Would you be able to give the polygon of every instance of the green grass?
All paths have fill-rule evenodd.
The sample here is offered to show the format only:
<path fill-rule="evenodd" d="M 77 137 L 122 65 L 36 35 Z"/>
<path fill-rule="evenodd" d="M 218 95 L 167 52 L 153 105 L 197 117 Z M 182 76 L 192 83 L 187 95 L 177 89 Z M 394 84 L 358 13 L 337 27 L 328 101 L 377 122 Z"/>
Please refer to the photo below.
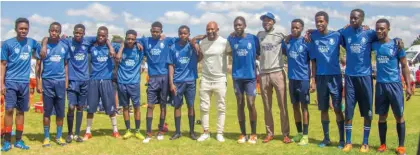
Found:
<path fill-rule="evenodd" d="M 96 114 L 94 120 L 92 130 L 94 138 L 90 140 L 82 143 L 72 143 L 63 147 L 57 145 L 53 142 L 50 148 L 42 148 L 43 133 L 42 120 L 42 114 L 36 113 L 32 110 L 25 114 L 25 131 L 23 139 L 32 149 L 25 151 L 15 148 L 3 155 L 16 154 L 78 154 L 189 154 L 207 154 L 211 155 L 220 154 L 344 154 L 341 150 L 337 149 L 338 133 L 334 113 L 330 111 L 331 124 L 330 125 L 330 136 L 333 142 L 333 146 L 320 149 L 317 145 L 323 137 L 319 111 L 313 101 L 315 98 L 315 94 L 311 94 L 311 104 L 309 105 L 310 117 L 309 133 L 310 141 L 310 145 L 302 147 L 295 144 L 283 144 L 280 129 L 280 117 L 278 106 L 273 105 L 273 113 L 275 124 L 275 140 L 267 144 L 262 143 L 265 133 L 264 114 L 261 96 L 257 96 L 256 101 L 258 116 L 257 132 L 259 137 L 257 145 L 245 144 L 237 144 L 237 139 L 240 131 L 237 119 L 236 108 L 236 102 L 232 86 L 232 82 L 229 78 L 226 102 L 227 102 L 227 107 L 225 129 L 225 134 L 226 142 L 220 143 L 215 139 L 216 121 L 217 117 L 216 110 L 216 105 L 212 101 L 210 116 L 210 130 L 213 134 L 211 139 L 207 141 L 199 143 L 188 138 L 188 121 L 186 107 L 183 107 L 182 116 L 182 124 L 181 129 L 183 133 L 184 137 L 174 141 L 170 141 L 169 137 L 173 134 L 174 126 L 173 108 L 169 106 L 168 110 L 167 121 L 170 132 L 165 135 L 165 140 L 161 141 L 154 139 L 148 144 L 144 144 L 139 140 L 132 138 L 127 140 L 111 138 L 112 130 L 110 120 L 105 114 Z M 418 120 L 420 116 L 419 110 L 420 106 L 420 90 L 417 93 L 405 106 L 406 132 L 406 138 L 405 145 L 407 149 L 407 154 L 415 154 L 417 147 L 419 136 L 419 129 Z M 388 133 L 387 139 L 388 151 L 383 154 L 395 154 L 394 151 L 398 144 L 395 121 L 390 110 L 390 115 L 388 121 Z M 363 131 L 363 119 L 360 117 L 355 117 L 353 124 L 353 150 L 348 154 L 359 154 L 358 150 L 362 141 Z M 377 124 L 378 116 L 374 115 L 369 142 L 371 147 L 369 154 L 376 154 L 376 148 L 379 147 L 379 140 Z M 296 129 L 294 122 L 292 107 L 288 98 L 288 106 L 290 126 L 292 136 L 296 134 Z M 145 118 L 146 108 L 141 108 L 141 129 L 144 134 L 145 131 Z M 196 119 L 200 119 L 199 100 L 198 88 L 195 101 Z M 122 115 L 118 116 L 118 126 L 120 130 L 120 134 L 124 134 L 125 128 Z M 154 113 L 153 129 L 157 129 L 159 111 L 157 107 Z M 146 102 L 146 99 L 144 82 L 142 82 L 141 89 L 141 103 Z M 52 123 L 51 130 L 51 138 L 54 139 L 56 130 L 55 123 Z M 196 125 L 194 130 L 199 134 L 203 133 L 200 125 Z M 82 135 L 85 131 L 86 119 L 84 118 L 82 126 Z M 67 123 L 65 123 L 63 136 L 67 136 Z M 354 116 L 360 116 L 357 108 Z M 247 122 L 247 131 L 250 132 L 250 126 Z M 134 125 L 133 116 L 131 118 L 132 127 Z M 53 117 L 52 122 L 56 121 Z"/>

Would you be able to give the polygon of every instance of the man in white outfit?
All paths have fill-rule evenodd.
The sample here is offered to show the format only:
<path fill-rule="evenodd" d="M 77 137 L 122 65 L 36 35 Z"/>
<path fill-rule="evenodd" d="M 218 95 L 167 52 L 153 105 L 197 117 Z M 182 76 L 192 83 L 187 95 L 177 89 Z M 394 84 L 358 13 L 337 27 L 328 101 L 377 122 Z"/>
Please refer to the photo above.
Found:
<path fill-rule="evenodd" d="M 231 53 L 231 49 L 229 44 L 226 39 L 218 35 L 219 28 L 216 22 L 212 21 L 207 24 L 206 31 L 207 35 L 203 35 L 197 36 L 193 38 L 192 42 L 200 41 L 199 43 L 200 49 L 199 54 L 203 56 L 203 58 L 201 62 L 202 70 L 200 87 L 199 91 L 200 95 L 200 105 L 202 125 L 204 132 L 196 141 L 204 141 L 210 138 L 209 125 L 209 114 L 211 99 L 212 95 L 214 94 L 216 98 L 216 102 L 218 107 L 217 130 L 217 134 L 216 139 L 220 142 L 224 142 L 223 131 L 224 129 L 226 105 L 225 104 L 225 98 L 227 87 L 227 80 L 226 76 L 227 70 L 227 56 Z"/>

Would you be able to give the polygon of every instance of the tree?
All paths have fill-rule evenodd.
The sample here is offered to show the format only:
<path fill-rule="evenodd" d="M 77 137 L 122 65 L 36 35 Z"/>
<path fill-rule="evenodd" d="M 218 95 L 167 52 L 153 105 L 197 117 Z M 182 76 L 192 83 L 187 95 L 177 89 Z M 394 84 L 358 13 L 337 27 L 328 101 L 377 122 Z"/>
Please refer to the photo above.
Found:
<path fill-rule="evenodd" d="M 117 35 L 113 35 L 112 38 L 112 42 L 116 43 L 120 43 L 124 40 L 121 36 Z"/>
<path fill-rule="evenodd" d="M 420 45 L 420 35 L 419 35 L 416 40 L 414 40 L 412 44 L 411 45 L 411 46 L 416 45 Z"/>

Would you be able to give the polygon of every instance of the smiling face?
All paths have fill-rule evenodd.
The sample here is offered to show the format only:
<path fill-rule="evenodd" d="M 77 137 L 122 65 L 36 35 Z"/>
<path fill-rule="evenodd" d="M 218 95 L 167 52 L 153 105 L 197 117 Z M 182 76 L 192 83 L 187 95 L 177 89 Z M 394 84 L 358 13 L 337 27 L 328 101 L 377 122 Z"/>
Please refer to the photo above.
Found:
<path fill-rule="evenodd" d="M 24 22 L 21 22 L 17 24 L 15 30 L 16 32 L 18 37 L 21 38 L 25 38 L 27 35 L 29 31 L 29 26 L 28 24 Z"/>
<path fill-rule="evenodd" d="M 328 25 L 328 23 L 325 18 L 324 16 L 317 16 L 316 19 L 316 27 L 319 32 L 324 32 L 326 29 Z"/>
<path fill-rule="evenodd" d="M 376 33 L 379 40 L 384 40 L 388 37 L 389 27 L 385 22 L 379 22 L 381 23 L 376 23 Z"/>
<path fill-rule="evenodd" d="M 238 19 L 234 21 L 234 29 L 236 33 L 236 34 L 241 35 L 243 35 L 244 31 L 246 27 L 246 25 L 242 20 Z"/>
<path fill-rule="evenodd" d="M 187 42 L 189 38 L 190 34 L 189 30 L 186 28 L 182 28 L 180 29 L 179 29 L 178 33 L 179 39 L 183 41 L 183 42 Z"/>
<path fill-rule="evenodd" d="M 266 32 L 267 31 L 268 31 L 272 29 L 274 24 L 274 20 L 271 19 L 267 17 L 265 17 L 264 16 L 262 25 Z"/>
<path fill-rule="evenodd" d="M 211 22 L 207 25 L 206 30 L 207 37 L 211 40 L 213 40 L 217 37 L 219 29 L 217 24 L 215 22 Z"/>
<path fill-rule="evenodd" d="M 298 38 L 301 34 L 301 33 L 303 30 L 303 25 L 301 23 L 297 22 L 292 22 L 291 25 L 291 32 L 293 37 Z"/>

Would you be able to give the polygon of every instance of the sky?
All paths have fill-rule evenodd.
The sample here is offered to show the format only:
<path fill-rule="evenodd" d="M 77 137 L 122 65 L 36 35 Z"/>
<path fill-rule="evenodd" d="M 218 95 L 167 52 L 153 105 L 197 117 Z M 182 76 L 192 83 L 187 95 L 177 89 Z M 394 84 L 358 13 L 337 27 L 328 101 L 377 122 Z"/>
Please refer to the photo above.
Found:
<path fill-rule="evenodd" d="M 337 30 L 349 23 L 349 16 L 352 9 L 359 8 L 363 9 L 366 15 L 364 23 L 374 30 L 375 21 L 381 18 L 386 18 L 390 20 L 391 26 L 390 36 L 402 38 L 406 46 L 409 46 L 420 33 L 420 2 L 373 2 L 369 1 L 355 2 L 290 2 L 272 1 L 268 2 L 258 1 L 243 2 L 239 1 L 234 2 L 196 1 L 165 2 L 161 1 L 151 2 L 87 2 L 76 1 L 72 2 L 38 2 L 34 1 L 30 2 L 3 1 L 1 4 L 1 31 L 0 40 L 4 41 L 9 38 L 16 36 L 14 29 L 14 21 L 19 17 L 25 17 L 29 19 L 30 23 L 30 31 L 28 36 L 33 38 L 39 40 L 48 35 L 48 25 L 55 21 L 62 23 L 62 32 L 67 35 L 72 35 L 74 25 L 81 23 L 86 26 L 86 34 L 89 36 L 95 36 L 98 26 L 107 26 L 109 30 L 110 35 L 117 35 L 124 36 L 125 32 L 130 29 L 134 29 L 141 35 L 150 36 L 150 25 L 155 21 L 162 21 L 164 34 L 167 36 L 177 36 L 177 30 L 180 25 L 188 25 L 191 29 L 191 37 L 205 33 L 206 24 L 210 21 L 216 21 L 219 25 L 221 36 L 225 37 L 233 31 L 233 21 L 235 17 L 240 16 L 246 17 L 247 25 L 247 33 L 256 34 L 263 29 L 259 17 L 266 12 L 272 12 L 276 18 L 275 28 L 286 34 L 290 34 L 290 22 L 296 18 L 301 18 L 305 24 L 305 29 L 315 29 L 314 16 L 317 11 L 325 11 L 330 15 L 329 29 L 333 30 Z"/>

